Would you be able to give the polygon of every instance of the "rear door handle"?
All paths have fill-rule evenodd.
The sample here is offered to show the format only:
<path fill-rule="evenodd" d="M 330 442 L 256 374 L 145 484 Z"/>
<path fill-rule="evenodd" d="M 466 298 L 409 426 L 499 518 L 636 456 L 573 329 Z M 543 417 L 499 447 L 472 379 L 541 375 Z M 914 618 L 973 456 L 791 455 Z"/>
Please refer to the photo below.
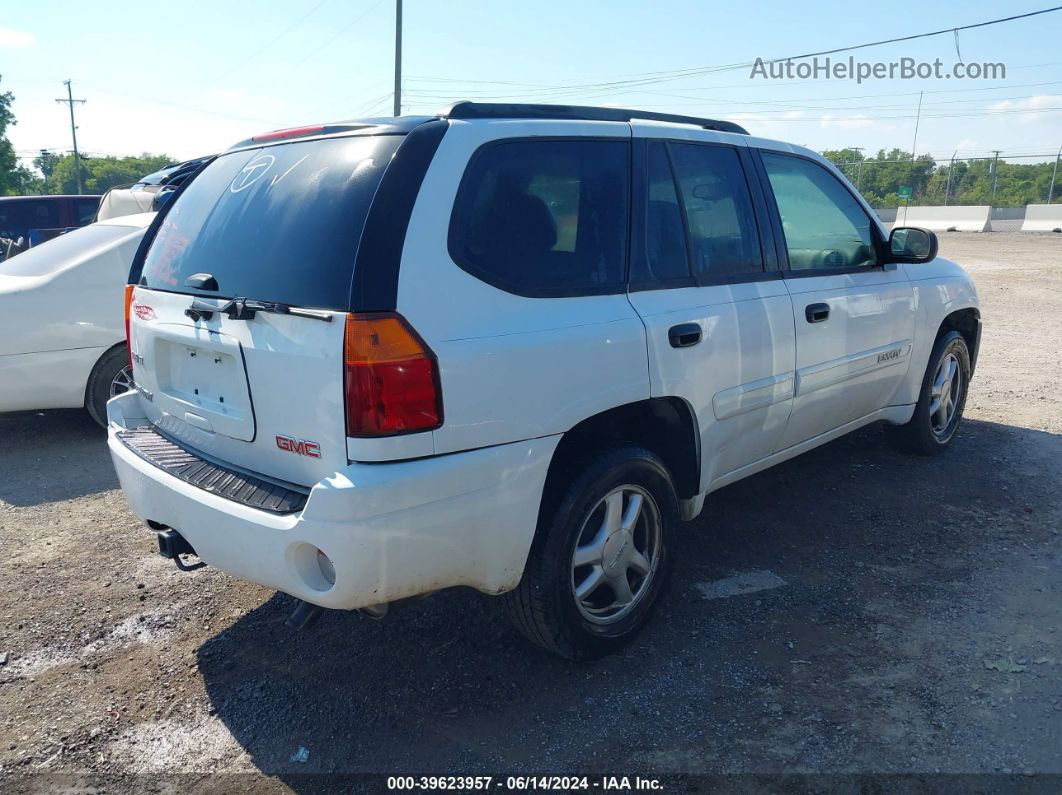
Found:
<path fill-rule="evenodd" d="M 825 321 L 829 317 L 830 308 L 827 303 L 814 303 L 806 306 L 805 312 L 805 316 L 808 323 L 817 323 Z"/>
<path fill-rule="evenodd" d="M 685 323 L 671 327 L 668 333 L 670 345 L 674 348 L 681 348 L 694 346 L 700 342 L 702 338 L 702 330 L 698 323 Z"/>

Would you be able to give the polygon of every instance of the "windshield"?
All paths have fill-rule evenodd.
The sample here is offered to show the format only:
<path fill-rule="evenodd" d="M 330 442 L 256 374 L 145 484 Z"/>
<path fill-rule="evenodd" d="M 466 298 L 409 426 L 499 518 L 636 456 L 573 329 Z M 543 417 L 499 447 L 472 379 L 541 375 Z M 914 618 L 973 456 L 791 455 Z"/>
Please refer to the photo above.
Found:
<path fill-rule="evenodd" d="M 356 251 L 369 206 L 385 170 L 403 136 L 363 136 L 298 142 L 236 152 L 218 157 L 189 185 L 166 216 L 145 258 L 141 283 L 150 288 L 223 297 L 242 297 L 306 307 L 344 310 L 348 307 Z M 204 291 L 184 286 L 189 275 L 208 272 L 217 281 L 218 291 Z"/>
<path fill-rule="evenodd" d="M 96 224 L 73 230 L 43 243 L 0 263 L 0 274 L 13 276 L 32 277 L 42 276 L 57 272 L 77 261 L 88 259 L 111 244 L 127 237 L 136 232 L 143 232 L 143 228 L 106 224 Z"/>

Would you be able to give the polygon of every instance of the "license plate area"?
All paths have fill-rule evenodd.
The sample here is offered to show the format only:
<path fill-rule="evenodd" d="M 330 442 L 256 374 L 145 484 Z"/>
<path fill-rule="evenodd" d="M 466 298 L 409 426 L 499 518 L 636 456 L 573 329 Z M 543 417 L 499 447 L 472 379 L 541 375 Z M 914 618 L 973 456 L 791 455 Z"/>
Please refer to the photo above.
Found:
<path fill-rule="evenodd" d="M 194 427 L 245 441 L 253 441 L 255 434 L 255 422 L 248 387 L 242 351 L 239 341 L 227 335 L 203 329 L 194 329 L 194 336 L 163 331 L 156 337 L 154 346 L 158 387 L 155 402 L 161 410 Z"/>

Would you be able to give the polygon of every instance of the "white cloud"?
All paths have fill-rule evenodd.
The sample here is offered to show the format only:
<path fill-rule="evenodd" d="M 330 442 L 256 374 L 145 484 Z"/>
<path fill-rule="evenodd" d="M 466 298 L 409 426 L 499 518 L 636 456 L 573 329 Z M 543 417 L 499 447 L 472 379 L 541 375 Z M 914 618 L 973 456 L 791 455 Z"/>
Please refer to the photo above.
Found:
<path fill-rule="evenodd" d="M 33 46 L 36 42 L 34 35 L 29 32 L 0 28 L 0 47 L 20 48 Z"/>
<path fill-rule="evenodd" d="M 1062 107 L 1062 95 L 1048 95 L 1038 95 L 1018 100 L 1005 100 L 989 106 L 989 110 L 1001 112 L 997 115 L 1015 115 L 1020 123 L 1030 123 L 1043 118 L 1052 118 L 1047 113 L 1039 112 L 1048 109 Z"/>
<path fill-rule="evenodd" d="M 760 127 L 784 125 L 786 122 L 804 118 L 804 111 L 788 111 L 778 114 L 768 114 L 752 112 L 738 112 L 726 114 L 725 118 L 746 126 L 753 125 Z"/>

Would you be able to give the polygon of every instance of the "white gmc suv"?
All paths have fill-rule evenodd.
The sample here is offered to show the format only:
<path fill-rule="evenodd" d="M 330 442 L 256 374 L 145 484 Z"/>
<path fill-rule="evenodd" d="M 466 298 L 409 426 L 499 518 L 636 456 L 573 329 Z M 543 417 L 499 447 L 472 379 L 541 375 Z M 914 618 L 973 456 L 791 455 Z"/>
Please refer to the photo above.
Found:
<path fill-rule="evenodd" d="M 457 585 L 501 595 L 518 627 L 533 641 L 568 658 L 592 658 L 618 648 L 646 622 L 668 575 L 671 535 L 700 512 L 708 493 L 874 421 L 887 421 L 902 448 L 925 455 L 942 451 L 957 430 L 976 358 L 981 325 L 975 288 L 960 266 L 936 256 L 936 236 L 914 227 L 888 231 L 835 167 L 808 149 L 751 136 L 732 123 L 617 109 L 460 103 L 438 116 L 359 121 L 271 132 L 243 142 L 205 164 L 158 215 L 136 256 L 126 293 L 135 390 L 108 402 L 110 451 L 131 508 L 159 534 L 160 550 L 184 568 L 183 554 L 301 599 L 291 623 L 304 626 L 324 607 L 384 613 L 389 603 Z"/>

